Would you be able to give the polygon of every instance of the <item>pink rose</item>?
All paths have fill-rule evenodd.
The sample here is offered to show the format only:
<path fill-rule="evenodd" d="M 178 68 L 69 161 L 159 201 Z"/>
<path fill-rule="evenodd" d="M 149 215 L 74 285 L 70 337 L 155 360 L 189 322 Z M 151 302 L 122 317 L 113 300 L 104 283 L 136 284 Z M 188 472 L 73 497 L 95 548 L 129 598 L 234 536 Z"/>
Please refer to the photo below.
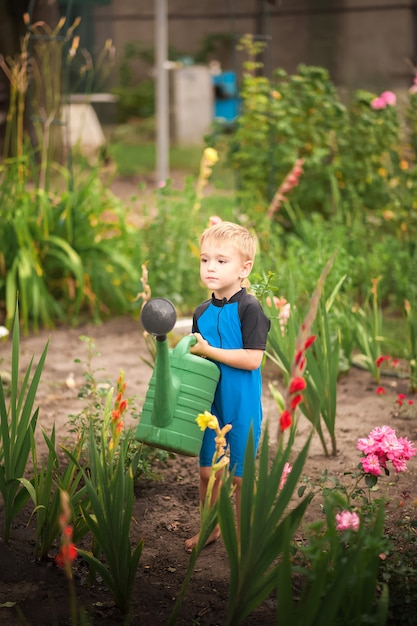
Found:
<path fill-rule="evenodd" d="M 394 106 L 396 103 L 396 96 L 393 92 L 389 91 L 386 91 L 382 93 L 381 92 L 380 99 L 384 101 L 386 105 L 390 106 Z"/>
<path fill-rule="evenodd" d="M 360 519 L 357 513 L 346 510 L 336 514 L 336 530 L 340 531 L 349 530 L 351 529 L 355 531 L 359 530 L 360 523 Z"/>

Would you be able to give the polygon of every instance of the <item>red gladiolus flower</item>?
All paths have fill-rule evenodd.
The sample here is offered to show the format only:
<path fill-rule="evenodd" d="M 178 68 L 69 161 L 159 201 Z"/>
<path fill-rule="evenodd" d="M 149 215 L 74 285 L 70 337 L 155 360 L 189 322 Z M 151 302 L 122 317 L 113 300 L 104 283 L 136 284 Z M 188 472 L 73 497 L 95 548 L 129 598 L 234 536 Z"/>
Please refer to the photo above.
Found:
<path fill-rule="evenodd" d="M 294 411 L 298 405 L 302 402 L 303 398 L 301 394 L 298 394 L 291 399 L 291 409 Z"/>
<path fill-rule="evenodd" d="M 375 363 L 377 368 L 381 366 L 381 364 L 385 361 L 387 361 L 391 359 L 391 356 L 385 355 L 386 356 L 381 356 L 376 359 Z"/>
<path fill-rule="evenodd" d="M 71 564 L 76 558 L 78 553 L 75 544 L 71 543 L 63 544 L 58 554 L 56 555 L 55 560 L 56 564 L 63 569 L 68 563 Z"/>
<path fill-rule="evenodd" d="M 125 399 L 120 402 L 119 409 L 120 413 L 121 413 L 126 410 L 128 404 L 126 399 Z"/>
<path fill-rule="evenodd" d="M 384 387 L 381 386 L 376 389 L 376 393 L 379 395 L 384 395 L 386 392 Z"/>
<path fill-rule="evenodd" d="M 313 344 L 316 339 L 316 337 L 315 335 L 311 335 L 306 341 L 304 345 L 304 350 L 306 350 Z"/>
<path fill-rule="evenodd" d="M 303 356 L 303 351 L 301 350 L 299 350 L 296 355 L 295 358 L 295 364 L 298 365 L 301 360 Z"/>
<path fill-rule="evenodd" d="M 280 418 L 280 427 L 281 431 L 284 431 L 290 427 L 292 423 L 292 417 L 290 411 L 286 410 L 284 410 L 281 415 Z"/>
<path fill-rule="evenodd" d="M 291 395 L 305 389 L 307 385 L 305 379 L 300 377 L 296 377 L 291 381 L 289 389 L 289 394 Z"/>
<path fill-rule="evenodd" d="M 403 394 L 401 393 L 397 395 L 396 403 L 401 407 L 403 404 L 403 402 L 406 398 L 405 394 Z"/>
<path fill-rule="evenodd" d="M 59 567 L 64 568 L 70 566 L 77 556 L 77 549 L 74 543 L 71 541 L 73 532 L 72 526 L 67 524 L 62 530 L 62 544 L 59 553 L 56 555 L 55 560 L 56 563 Z"/>
<path fill-rule="evenodd" d="M 120 418 L 120 411 L 118 410 L 112 410 L 112 420 L 114 421 L 118 421 Z"/>
<path fill-rule="evenodd" d="M 303 355 L 303 357 L 298 365 L 298 368 L 300 372 L 303 372 L 306 366 L 306 359 Z"/>

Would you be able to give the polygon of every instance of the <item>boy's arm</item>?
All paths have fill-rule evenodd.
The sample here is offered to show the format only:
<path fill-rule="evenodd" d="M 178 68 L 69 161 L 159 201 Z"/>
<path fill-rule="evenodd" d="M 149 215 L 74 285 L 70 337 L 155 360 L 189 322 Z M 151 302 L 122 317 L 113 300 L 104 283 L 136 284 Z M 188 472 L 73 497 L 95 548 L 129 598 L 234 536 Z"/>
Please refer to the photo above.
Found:
<path fill-rule="evenodd" d="M 194 354 L 208 358 L 211 360 L 219 362 L 235 368 L 247 370 L 257 370 L 261 364 L 264 352 L 264 350 L 239 348 L 237 349 L 226 349 L 213 347 L 198 333 L 193 333 L 198 342 L 189 350 Z"/>

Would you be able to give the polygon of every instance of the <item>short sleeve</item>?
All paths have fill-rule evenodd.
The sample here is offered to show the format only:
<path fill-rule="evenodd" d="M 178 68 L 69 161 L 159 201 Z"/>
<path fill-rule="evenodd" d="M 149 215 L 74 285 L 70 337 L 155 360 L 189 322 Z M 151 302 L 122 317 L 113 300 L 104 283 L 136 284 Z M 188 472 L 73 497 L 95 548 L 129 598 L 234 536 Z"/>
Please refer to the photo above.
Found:
<path fill-rule="evenodd" d="M 239 315 L 241 323 L 243 347 L 246 349 L 252 349 L 265 350 L 267 341 L 267 336 L 270 329 L 270 320 L 264 313 L 260 304 L 256 298 L 249 294 L 246 295 L 239 304 Z"/>

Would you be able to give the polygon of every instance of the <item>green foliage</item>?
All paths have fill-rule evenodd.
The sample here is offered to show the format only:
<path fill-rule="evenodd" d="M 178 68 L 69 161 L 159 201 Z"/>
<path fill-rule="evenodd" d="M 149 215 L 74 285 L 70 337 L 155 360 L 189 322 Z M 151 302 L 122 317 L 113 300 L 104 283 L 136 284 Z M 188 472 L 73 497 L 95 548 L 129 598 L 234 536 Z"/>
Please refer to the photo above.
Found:
<path fill-rule="evenodd" d="M 22 484 L 26 487 L 35 508 L 33 512 L 36 516 L 36 542 L 35 557 L 41 559 L 46 559 L 50 550 L 60 533 L 60 525 L 59 520 L 61 491 L 67 492 L 70 499 L 70 504 L 73 510 L 73 517 L 75 521 L 74 540 L 77 541 L 83 537 L 88 530 L 79 513 L 80 501 L 85 500 L 86 490 L 85 486 L 80 485 L 82 475 L 78 468 L 82 447 L 82 438 L 78 439 L 72 452 L 73 457 L 62 470 L 56 447 L 55 426 L 54 424 L 50 439 L 44 431 L 43 435 L 48 451 L 47 459 L 39 464 L 36 451 L 36 443 L 32 441 L 33 477 L 30 481 L 25 478 L 20 479 Z"/>
<path fill-rule="evenodd" d="M 20 341 L 18 308 L 16 306 L 12 344 L 11 392 L 9 402 L 7 407 L 2 381 L 0 379 L 0 492 L 3 498 L 5 515 L 4 526 L 4 537 L 6 542 L 10 540 L 11 523 L 29 498 L 29 493 L 21 484 L 21 480 L 24 476 L 30 452 L 34 445 L 33 434 L 35 430 L 38 416 L 38 408 L 33 412 L 33 407 L 36 393 L 45 361 L 48 347 L 48 342 L 44 349 L 31 379 L 33 358 L 30 362 L 19 388 L 19 345 Z"/>
<path fill-rule="evenodd" d="M 109 446 L 108 437 L 109 420 L 104 418 L 102 442 L 99 451 L 96 446 L 94 430 L 91 425 L 89 431 L 89 445 L 88 474 L 81 466 L 89 498 L 91 509 L 81 505 L 83 516 L 96 544 L 96 554 L 80 549 L 79 554 L 86 560 L 94 572 L 101 577 L 104 583 L 112 594 L 117 605 L 122 611 L 127 613 L 129 609 L 131 594 L 144 542 L 139 542 L 133 549 L 130 540 L 130 527 L 132 516 L 134 494 L 133 489 L 133 476 L 136 472 L 136 459 L 126 466 L 126 440 L 116 449 Z M 101 553 L 104 557 L 105 563 L 100 558 Z"/>
<path fill-rule="evenodd" d="M 289 309 L 285 316 L 280 302 L 270 298 L 270 310 L 277 309 L 271 316 L 271 328 L 268 338 L 267 357 L 278 366 L 287 385 L 293 380 L 302 377 L 306 384 L 306 388 L 302 390 L 299 406 L 318 434 L 326 457 L 329 453 L 323 431 L 323 424 L 330 436 L 332 456 L 337 454 L 336 433 L 337 386 L 341 356 L 340 347 L 340 338 L 330 314 L 331 309 L 344 279 L 342 278 L 327 300 L 323 294 L 324 281 L 334 260 L 334 256 L 328 263 L 318 280 L 306 313 L 301 317 L 294 305 L 284 300 L 285 304 Z M 272 393 L 282 412 L 284 407 L 293 413 L 297 405 L 293 408 L 287 394 L 286 403 L 279 393 L 271 384 Z"/>
<path fill-rule="evenodd" d="M 409 390 L 413 393 L 417 391 L 417 299 L 414 300 L 412 305 L 407 299 L 404 304 L 405 314 L 406 312 L 408 334 L 407 339 L 407 356 L 410 367 L 410 377 Z"/>
<path fill-rule="evenodd" d="M 121 86 L 113 88 L 113 93 L 118 97 L 117 104 L 117 119 L 118 123 L 123 123 L 133 117 L 148 118 L 154 115 L 155 111 L 155 89 L 154 80 L 146 79 L 133 86 Z"/>
<path fill-rule="evenodd" d="M 138 234 L 128 227 L 121 203 L 105 189 L 99 179 L 97 170 L 91 170 L 79 180 L 76 189 L 62 194 L 47 194 L 40 189 L 32 191 L 27 180 L 20 182 L 16 161 L 12 160 L 0 172 L 0 238 L 5 243 L 0 253 L 0 300 L 6 303 L 7 325 L 11 324 L 18 294 L 25 333 L 31 326 L 36 330 L 40 325 L 51 326 L 58 319 L 76 323 L 81 313 L 87 311 L 97 320 L 105 315 L 125 313 L 130 307 L 137 288 L 138 272 L 129 260 L 137 243 Z"/>
<path fill-rule="evenodd" d="M 241 507 L 239 535 L 236 530 L 233 507 L 228 492 L 222 488 L 220 498 L 219 519 L 223 540 L 228 554 L 230 567 L 229 598 L 227 624 L 239 624 L 269 595 L 276 585 L 278 570 L 276 560 L 286 549 L 301 521 L 311 498 L 307 496 L 297 505 L 287 509 L 303 467 L 309 447 L 309 439 L 297 457 L 281 490 L 280 486 L 285 464 L 288 462 L 292 442 L 291 438 L 286 449 L 277 451 L 269 468 L 269 453 L 268 436 L 266 432 L 261 447 L 258 470 L 255 474 L 255 462 L 252 438 L 248 443 L 242 480 Z"/>
<path fill-rule="evenodd" d="M 241 207 L 256 226 L 271 233 L 275 225 L 264 222 L 265 212 L 275 193 L 297 160 L 303 159 L 303 173 L 293 189 L 287 192 L 291 205 L 285 200 L 272 218 L 286 229 L 294 228 L 290 215 L 295 207 L 308 223 L 315 212 L 329 219 L 351 225 L 356 220 L 369 224 L 371 237 L 375 237 L 377 222 L 385 234 L 395 234 L 407 242 L 413 257 L 417 218 L 415 201 L 417 179 L 414 151 L 404 144 L 397 107 L 392 104 L 376 111 L 372 106 L 375 95 L 361 90 L 353 94 L 348 102 L 344 103 L 324 68 L 301 65 L 293 76 L 278 68 L 270 80 L 255 71 L 261 65 L 256 59 L 262 48 L 250 35 L 242 39 L 240 46 L 247 53 L 241 90 L 242 110 L 230 142 L 229 159 L 238 176 L 239 186 L 237 194 Z M 408 120 L 415 127 L 415 94 L 411 94 Z M 397 264 L 398 255 L 391 255 Z"/>
<path fill-rule="evenodd" d="M 287 548 L 284 558 L 278 567 L 279 573 L 277 589 L 277 616 L 279 624 L 290 621 L 297 626 L 318 626 L 322 624 L 332 624 L 342 626 L 367 623 L 381 626 L 386 623 L 388 610 L 388 589 L 385 585 L 380 593 L 378 582 L 380 555 L 387 546 L 383 535 L 384 527 L 384 502 L 377 508 L 375 516 L 362 523 L 357 531 L 351 530 L 337 531 L 334 517 L 340 506 L 340 499 L 329 492 L 324 500 L 325 521 L 318 520 L 308 527 L 304 545 L 298 543 L 297 552 L 300 557 L 295 556 L 296 566 L 291 568 L 290 552 Z M 292 571 L 300 575 L 301 587 L 298 598 L 294 603 L 290 576 Z"/>
<path fill-rule="evenodd" d="M 89 428 L 93 429 L 96 445 L 99 450 L 102 444 L 103 428 L 103 419 L 109 390 L 116 386 L 106 376 L 102 368 L 94 368 L 93 359 L 100 356 L 92 339 L 82 335 L 79 339 L 86 344 L 87 355 L 84 362 L 79 359 L 75 362 L 84 364 L 84 383 L 80 389 L 78 395 L 79 399 L 85 403 L 80 413 L 69 415 L 69 432 L 74 434 L 80 443 L 82 451 L 86 452 L 88 448 L 88 438 Z M 151 447 L 136 441 L 135 436 L 136 427 L 131 426 L 122 431 L 121 436 L 127 443 L 125 454 L 127 464 L 131 464 L 132 460 L 136 457 L 136 472 L 133 479 L 158 480 L 160 476 L 158 469 L 166 460 L 170 456 L 168 452 Z M 136 398 L 127 398 L 127 409 L 126 414 L 132 419 L 138 419 L 139 411 L 136 405 Z M 70 491 L 69 487 L 61 486 L 66 491 Z M 78 458 L 73 449 L 72 454 Z"/>

